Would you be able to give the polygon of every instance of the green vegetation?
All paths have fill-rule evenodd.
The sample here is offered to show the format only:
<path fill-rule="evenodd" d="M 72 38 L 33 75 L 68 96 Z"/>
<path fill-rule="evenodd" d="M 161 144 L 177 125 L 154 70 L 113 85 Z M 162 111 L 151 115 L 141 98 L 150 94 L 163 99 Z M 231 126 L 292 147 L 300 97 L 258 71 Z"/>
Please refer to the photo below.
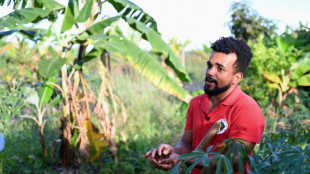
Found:
<path fill-rule="evenodd" d="M 162 142 L 175 145 L 182 136 L 186 118 L 188 96 L 201 95 L 205 73 L 205 65 L 211 49 L 204 45 L 204 50 L 195 50 L 185 53 L 183 50 L 187 43 L 178 43 L 176 39 L 172 40 L 170 46 L 163 41 L 158 33 L 156 21 L 139 7 L 125 0 L 105 1 L 85 1 L 69 0 L 68 8 L 54 1 L 32 1 L 20 0 L 18 1 L 0 1 L 1 6 L 5 3 L 13 3 L 16 11 L 0 19 L 0 47 L 0 131 L 6 139 L 6 146 L 0 154 L 0 173 L 170 173 L 156 169 L 141 155 Z M 265 133 L 261 142 L 256 148 L 252 157 L 244 156 L 240 161 L 246 160 L 251 163 L 251 173 L 310 173 L 310 167 L 310 51 L 310 27 L 301 24 L 297 30 L 287 27 L 287 31 L 280 35 L 275 34 L 273 27 L 252 28 L 250 33 L 244 34 L 232 32 L 235 36 L 246 39 L 251 47 L 254 55 L 252 62 L 241 85 L 242 89 L 256 100 L 263 110 L 266 123 Z M 215 152 L 214 162 L 219 164 L 216 173 L 232 171 L 231 162 L 236 149 L 241 155 L 246 148 L 237 140 L 229 139 L 225 141 L 227 149 L 225 156 Z M 231 20 L 235 27 L 253 19 L 256 25 L 270 24 L 254 13 L 243 17 L 248 20 Z M 101 8 L 93 9 L 107 2 L 114 7 L 118 13 L 115 17 L 107 17 L 102 20 Z M 184 159 L 194 156 L 201 160 L 208 171 L 209 160 L 204 152 L 197 151 L 180 157 Z M 148 52 L 141 49 L 135 43 L 139 38 L 149 42 L 154 50 Z M 126 22 L 133 33 L 131 37 L 126 36 L 118 26 L 120 19 Z M 247 14 L 248 6 L 235 4 L 232 8 L 232 12 L 241 15 Z M 64 17 L 61 31 L 55 30 L 54 23 L 62 13 Z M 48 29 L 37 29 L 38 22 L 48 21 Z M 172 172 L 182 169 L 189 172 L 191 168 L 180 163 Z M 206 154 L 214 153 L 210 147 Z M 81 13 L 76 13 L 76 9 L 81 9 Z M 181 61 L 176 55 L 182 56 Z"/>

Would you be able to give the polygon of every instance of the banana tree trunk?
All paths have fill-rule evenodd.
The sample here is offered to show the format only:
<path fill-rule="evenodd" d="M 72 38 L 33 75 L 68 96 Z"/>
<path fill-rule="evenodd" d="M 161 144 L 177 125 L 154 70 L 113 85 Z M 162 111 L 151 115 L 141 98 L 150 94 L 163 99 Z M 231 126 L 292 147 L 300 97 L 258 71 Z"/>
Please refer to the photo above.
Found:
<path fill-rule="evenodd" d="M 71 164 L 72 159 L 72 155 L 71 138 L 72 138 L 70 122 L 70 106 L 68 101 L 69 101 L 67 96 L 68 92 L 67 80 L 68 78 L 67 73 L 67 69 L 66 65 L 64 65 L 61 70 L 62 74 L 62 88 L 64 92 L 64 98 L 63 114 L 64 114 L 62 119 L 61 120 L 61 132 L 62 130 L 61 137 L 62 143 L 60 151 L 60 155 L 62 159 L 63 165 L 67 166 Z"/>

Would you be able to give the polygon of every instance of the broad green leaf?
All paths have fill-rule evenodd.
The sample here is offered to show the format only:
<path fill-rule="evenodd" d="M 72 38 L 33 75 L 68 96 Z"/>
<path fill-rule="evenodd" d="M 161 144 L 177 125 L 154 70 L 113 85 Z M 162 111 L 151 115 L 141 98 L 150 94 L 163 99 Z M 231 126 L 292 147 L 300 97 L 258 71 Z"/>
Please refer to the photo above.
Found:
<path fill-rule="evenodd" d="M 276 42 L 279 49 L 284 56 L 285 52 L 286 54 L 288 50 L 288 45 L 287 44 L 283 39 L 281 36 L 279 36 L 276 38 Z"/>
<path fill-rule="evenodd" d="M 310 74 L 306 74 L 306 75 L 300 77 L 297 81 L 298 85 L 301 86 L 310 86 Z"/>
<path fill-rule="evenodd" d="M 50 78 L 54 76 L 58 73 L 61 68 L 65 63 L 66 60 L 61 58 L 53 58 L 51 59 L 43 60 L 39 62 L 39 74 L 42 76 L 46 78 Z"/>
<path fill-rule="evenodd" d="M 64 19 L 62 25 L 61 31 L 62 33 L 70 29 L 71 29 L 74 24 L 75 20 L 74 22 L 75 14 L 79 13 L 76 11 L 79 9 L 78 6 L 78 0 L 69 0 L 68 3 L 67 7 L 66 8 Z"/>
<path fill-rule="evenodd" d="M 103 40 L 97 41 L 99 42 L 94 43 L 95 47 L 103 48 L 114 54 L 123 54 L 125 58 L 127 58 L 133 67 L 155 85 L 164 91 L 174 96 L 175 96 L 184 101 L 188 101 L 190 97 L 189 93 L 180 86 L 175 80 L 171 78 L 165 70 L 159 63 L 155 58 L 145 51 L 141 49 L 133 43 L 125 39 L 122 40 L 115 36 L 115 37 L 111 36 L 112 39 L 109 41 Z"/>
<path fill-rule="evenodd" d="M 75 21 L 76 22 L 84 22 L 90 17 L 92 5 L 93 4 L 93 0 L 87 0 L 85 4 L 81 10 L 78 14 L 78 16 L 76 16 Z"/>
<path fill-rule="evenodd" d="M 48 102 L 52 96 L 53 92 L 54 86 L 50 84 L 46 84 L 46 82 L 54 82 L 55 80 L 55 79 L 53 76 L 52 78 L 48 78 L 42 86 L 40 93 L 40 100 L 41 98 L 39 106 L 40 108 Z"/>
<path fill-rule="evenodd" d="M 44 0 L 43 4 L 44 2 L 44 7 L 47 7 L 45 8 L 50 9 L 59 10 L 64 8 L 64 6 L 53 0 Z"/>
<path fill-rule="evenodd" d="M 149 26 L 151 28 L 157 32 L 157 24 L 153 17 L 152 17 L 135 4 L 129 1 L 125 0 L 109 0 L 108 2 L 119 12 L 123 19 L 126 20 L 127 17 L 137 20 L 142 23 Z M 135 28 L 134 24 L 130 24 L 132 28 L 133 26 L 134 30 Z"/>
<path fill-rule="evenodd" d="M 305 58 L 304 61 L 299 62 L 296 68 L 297 69 L 294 69 L 293 73 L 291 78 L 293 79 L 297 79 L 299 78 L 307 72 L 309 72 L 310 70 L 310 56 L 308 55 L 309 56 Z"/>
<path fill-rule="evenodd" d="M 139 31 L 146 36 L 146 40 L 150 43 L 153 49 L 157 52 L 162 53 L 165 57 L 165 63 L 172 68 L 181 81 L 188 82 L 192 83 L 192 82 L 184 67 L 182 65 L 178 57 L 177 58 L 173 51 L 168 44 L 165 43 L 159 34 L 155 31 L 148 27 L 144 24 L 130 18 L 127 18 L 127 22 L 130 24 L 134 24 L 136 27 L 138 31 Z"/>
<path fill-rule="evenodd" d="M 121 40 L 117 40 L 119 41 L 111 40 L 112 44 L 114 42 L 118 45 L 117 49 L 122 48 L 124 49 L 125 55 L 124 55 L 129 61 L 133 67 L 150 81 L 162 90 L 174 96 L 175 96 L 184 101 L 187 101 L 190 96 L 188 92 L 184 89 L 173 79 L 169 76 L 165 69 L 161 66 L 157 60 L 148 53 L 145 51 L 141 49 L 133 43 L 125 39 Z"/>
<path fill-rule="evenodd" d="M 27 102 L 36 106 L 37 108 L 39 104 L 39 97 L 37 93 L 34 89 L 26 89 L 26 96 L 25 94 L 26 98 L 26 102 Z"/>
<path fill-rule="evenodd" d="M 122 17 L 118 16 L 114 16 L 116 17 L 112 17 L 104 20 L 93 25 L 87 29 L 87 32 L 89 32 L 93 34 L 102 33 L 106 27 L 111 26 L 112 23 L 120 19 Z"/>
<path fill-rule="evenodd" d="M 99 41 L 95 43 L 94 42 L 94 46 L 102 49 L 105 49 L 112 53 L 117 54 L 124 54 L 126 53 L 126 49 L 123 41 L 119 40 L 117 41 L 113 41 L 101 40 Z"/>
<path fill-rule="evenodd" d="M 20 32 L 20 33 L 25 35 L 29 37 L 30 38 L 32 38 L 37 34 L 36 31 L 26 30 L 8 30 L 10 31 L 0 32 L 0 39 L 5 36 L 11 35 L 12 34 L 16 32 Z"/>
<path fill-rule="evenodd" d="M 269 73 L 267 72 L 263 74 L 265 75 L 264 76 L 268 81 L 279 84 L 280 82 L 281 84 L 281 80 L 279 76 L 273 73 Z"/>
<path fill-rule="evenodd" d="M 16 32 L 19 32 L 21 30 L 10 30 L 8 31 L 0 32 L 0 39 L 5 36 L 11 35 L 12 34 Z"/>
<path fill-rule="evenodd" d="M 89 61 L 99 56 L 100 54 L 101 56 L 102 50 L 103 49 L 94 48 L 84 56 L 78 64 L 80 65 L 80 66 Z"/>
<path fill-rule="evenodd" d="M 49 9 L 31 8 L 27 8 L 25 9 L 17 10 L 7 15 L 2 18 L 0 18 L 0 26 L 5 27 L 13 28 L 18 26 L 22 24 L 26 24 L 32 22 L 38 18 L 39 17 L 44 18 L 48 15 L 50 14 L 51 10 Z"/>

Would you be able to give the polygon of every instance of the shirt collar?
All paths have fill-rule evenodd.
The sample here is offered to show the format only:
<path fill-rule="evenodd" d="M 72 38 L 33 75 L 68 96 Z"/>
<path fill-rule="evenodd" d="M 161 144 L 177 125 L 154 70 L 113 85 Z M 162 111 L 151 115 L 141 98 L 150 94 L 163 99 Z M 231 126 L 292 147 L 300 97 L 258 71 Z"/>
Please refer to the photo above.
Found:
<path fill-rule="evenodd" d="M 242 92 L 240 86 L 238 86 L 240 85 L 236 86 L 234 90 L 223 100 L 221 104 L 224 105 L 233 105 L 236 101 L 238 98 L 238 97 Z"/>

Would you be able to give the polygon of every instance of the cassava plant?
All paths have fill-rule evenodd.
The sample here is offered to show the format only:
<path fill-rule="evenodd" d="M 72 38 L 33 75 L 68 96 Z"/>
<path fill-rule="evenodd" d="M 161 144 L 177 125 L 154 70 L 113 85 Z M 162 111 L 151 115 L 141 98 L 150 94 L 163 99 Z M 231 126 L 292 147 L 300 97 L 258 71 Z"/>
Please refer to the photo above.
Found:
<path fill-rule="evenodd" d="M 67 6 L 52 0 L 27 0 L 7 1 L 1 0 L 0 5 L 14 3 L 15 11 L 6 16 L 0 18 L 0 28 L 7 31 L 1 33 L 3 37 L 17 33 L 29 37 L 37 42 L 44 42 L 46 46 L 53 49 L 54 58 L 43 60 L 39 63 L 39 75 L 45 79 L 45 85 L 51 85 L 61 92 L 63 100 L 61 121 L 62 139 L 61 154 L 63 165 L 70 165 L 79 154 L 91 161 L 98 158 L 103 146 L 109 145 L 111 151 L 114 155 L 116 160 L 117 147 L 114 139 L 115 135 L 116 117 L 121 114 L 126 121 L 125 108 L 120 98 L 114 94 L 113 87 L 110 82 L 109 65 L 111 54 L 127 59 L 134 68 L 160 89 L 184 101 L 188 101 L 192 97 L 175 80 L 171 78 L 154 56 L 143 50 L 134 43 L 126 38 L 119 30 L 113 32 L 113 24 L 119 21 L 123 21 L 135 31 L 140 33 L 143 39 L 149 42 L 155 52 L 165 57 L 165 64 L 172 69 L 180 81 L 191 82 L 190 78 L 170 47 L 162 40 L 157 28 L 157 22 L 139 7 L 127 0 L 69 0 Z M 83 68 L 88 61 L 97 61 L 100 57 L 98 64 L 100 68 L 101 85 L 99 95 L 94 93 L 83 74 Z M 97 115 L 101 128 L 101 132 L 92 124 L 89 103 L 95 104 L 93 113 Z M 115 10 L 115 15 L 111 17 L 105 14 L 105 4 L 110 4 Z M 46 29 L 38 29 L 38 22 L 44 21 L 50 25 Z M 60 19 L 62 24 L 59 31 L 55 26 Z M 52 95 L 40 99 L 48 101 Z M 78 54 L 73 53 L 74 48 L 78 48 Z M 60 79 L 60 81 L 50 81 L 51 78 Z M 53 93 L 53 88 L 48 88 L 49 93 Z M 24 24 L 32 24 L 31 28 Z M 123 112 L 118 113 L 119 109 Z"/>

